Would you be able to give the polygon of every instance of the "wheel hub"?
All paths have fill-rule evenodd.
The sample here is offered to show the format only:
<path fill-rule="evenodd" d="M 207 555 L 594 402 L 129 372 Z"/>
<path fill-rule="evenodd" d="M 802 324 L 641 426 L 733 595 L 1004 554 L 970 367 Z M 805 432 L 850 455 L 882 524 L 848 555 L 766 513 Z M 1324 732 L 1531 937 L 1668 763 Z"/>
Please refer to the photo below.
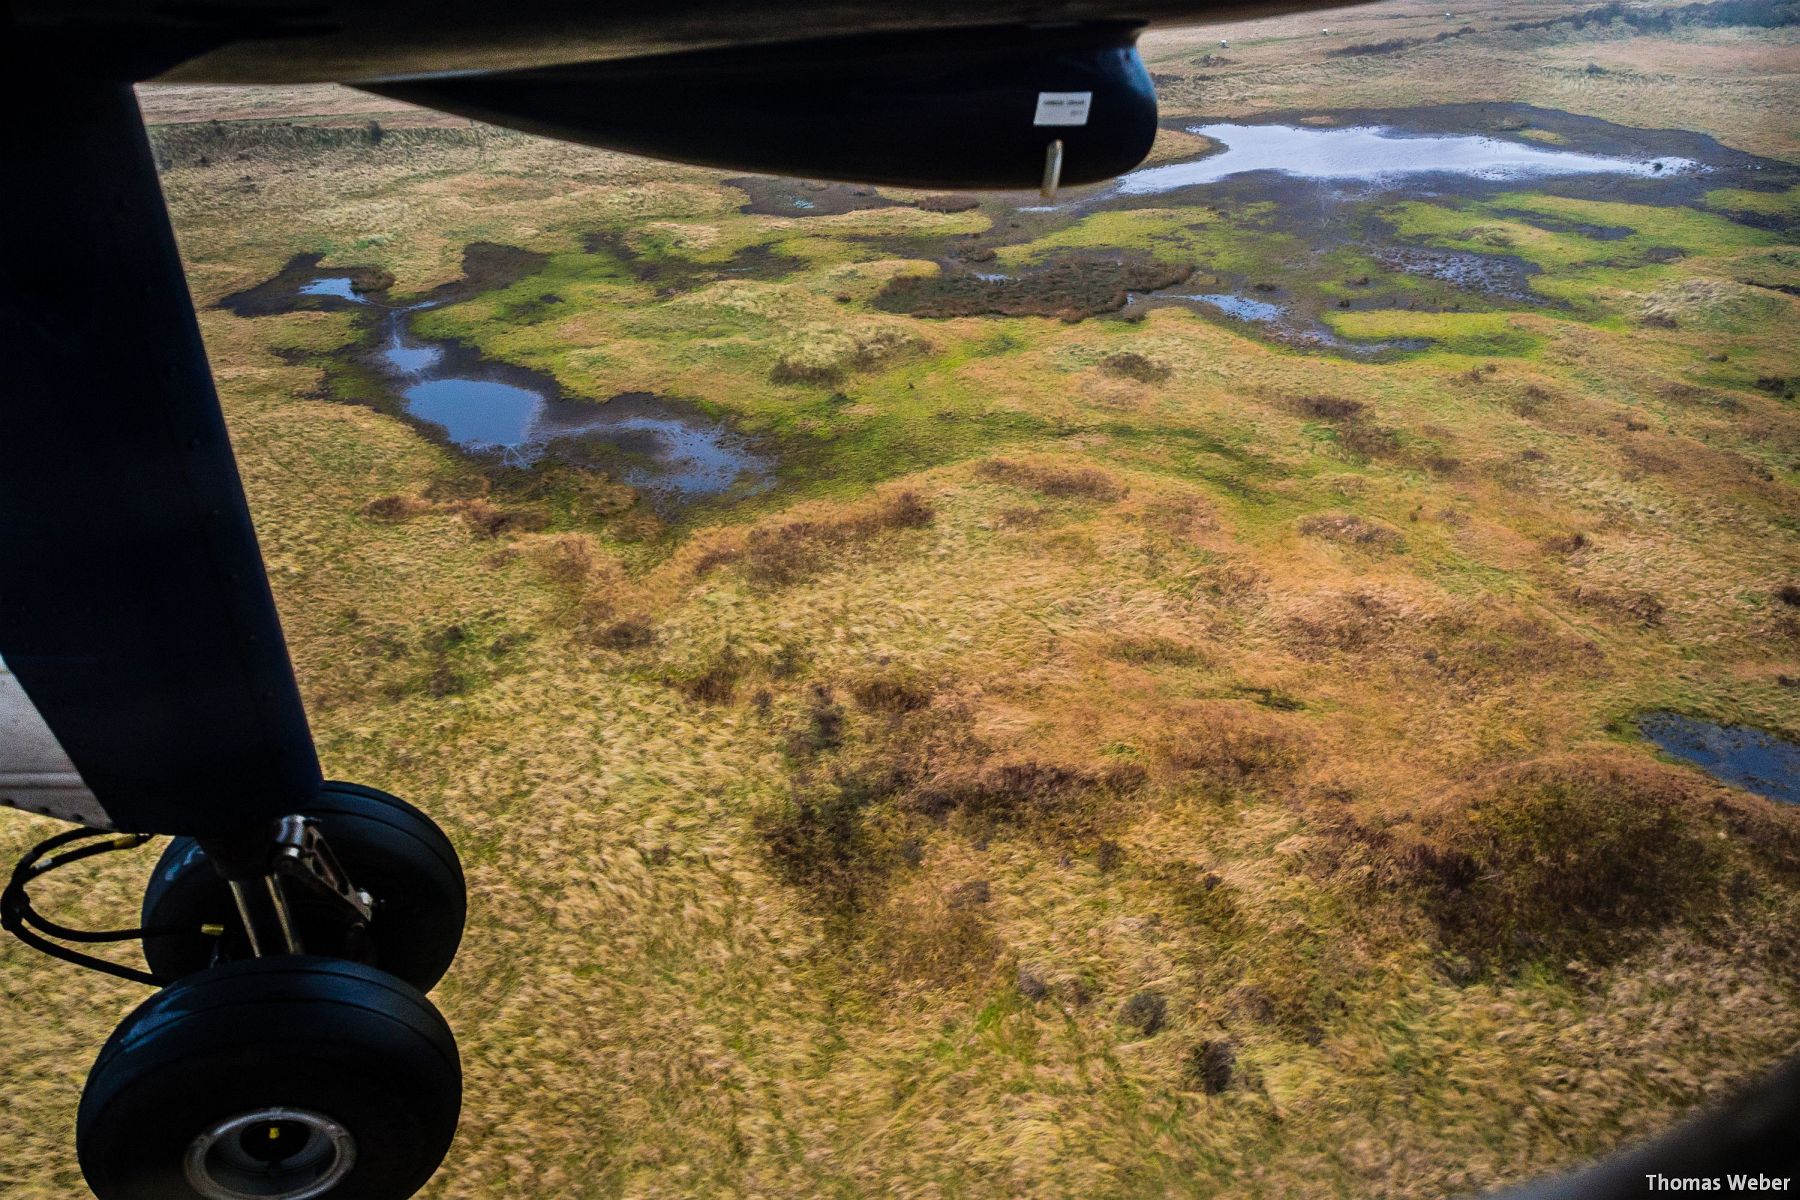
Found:
<path fill-rule="evenodd" d="M 309 1110 L 273 1107 L 236 1115 L 209 1127 L 190 1143 L 184 1163 L 187 1182 L 207 1200 L 309 1200 L 324 1196 L 349 1173 L 355 1161 L 355 1142 L 348 1130 L 331 1118 Z"/>

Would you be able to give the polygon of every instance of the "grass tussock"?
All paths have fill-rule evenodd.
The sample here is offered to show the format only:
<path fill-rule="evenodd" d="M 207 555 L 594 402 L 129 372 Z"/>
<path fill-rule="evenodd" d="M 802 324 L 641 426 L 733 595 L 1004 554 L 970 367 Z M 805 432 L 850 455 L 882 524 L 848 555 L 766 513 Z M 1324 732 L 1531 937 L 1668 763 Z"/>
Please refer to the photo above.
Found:
<path fill-rule="evenodd" d="M 914 490 L 903 490 L 851 511 L 828 517 L 787 521 L 756 527 L 746 536 L 739 559 L 748 579 L 762 586 L 785 587 L 807 579 L 834 561 L 845 549 L 868 542 L 884 534 L 929 527 L 936 517 L 932 505 Z"/>
<path fill-rule="evenodd" d="M 1583 608 L 1629 620 L 1645 627 L 1652 627 L 1660 624 L 1667 610 L 1666 604 L 1655 592 L 1645 589 L 1608 587 L 1590 584 L 1580 584 L 1570 590 L 1569 597 L 1573 603 Z"/>
<path fill-rule="evenodd" d="M 835 386 L 852 374 L 881 369 L 928 352 L 931 344 L 911 331 L 884 326 L 846 330 L 836 327 L 805 331 L 798 346 L 782 354 L 770 371 L 769 378 L 772 383 Z"/>
<path fill-rule="evenodd" d="M 1146 384 L 1166 383 L 1175 373 L 1167 364 L 1141 353 L 1127 351 L 1111 354 L 1101 360 L 1100 368 L 1108 374 Z"/>
<path fill-rule="evenodd" d="M 1176 772 L 1198 776 L 1215 787 L 1233 789 L 1279 782 L 1292 776 L 1308 759 L 1309 740 L 1298 720 L 1250 701 L 1205 701 L 1183 710 L 1156 746 L 1159 758 Z"/>
<path fill-rule="evenodd" d="M 904 803 L 909 810 L 940 821 L 954 817 L 973 822 L 1011 824 L 1073 820 L 1079 824 L 1091 823 L 1111 801 L 1138 791 L 1148 779 L 1144 767 L 1134 763 L 1094 765 L 1058 763 L 1028 758 L 982 762 L 973 766 L 941 772 L 908 794 Z"/>
<path fill-rule="evenodd" d="M 1404 851 L 1405 869 L 1425 895 L 1427 908 L 1449 947 L 1477 963 L 1508 964 L 1539 958 L 1559 964 L 1574 955 L 1605 962 L 1632 947 L 1642 934 L 1684 917 L 1699 919 L 1711 910 L 1726 862 L 1710 806 L 1689 774 L 1620 750 L 1563 755 L 1508 769 L 1477 789 L 1467 801 L 1423 822 L 1423 840 Z"/>
<path fill-rule="evenodd" d="M 1398 530 L 1377 521 L 1348 513 L 1318 514 L 1302 518 L 1295 527 L 1304 535 L 1380 553 L 1397 553 L 1405 549 L 1404 539 Z"/>
<path fill-rule="evenodd" d="M 1006 459 L 992 459 L 982 463 L 977 470 L 979 477 L 1053 498 L 1110 502 L 1124 498 L 1127 490 L 1108 474 L 1096 468 L 1065 466 Z"/>

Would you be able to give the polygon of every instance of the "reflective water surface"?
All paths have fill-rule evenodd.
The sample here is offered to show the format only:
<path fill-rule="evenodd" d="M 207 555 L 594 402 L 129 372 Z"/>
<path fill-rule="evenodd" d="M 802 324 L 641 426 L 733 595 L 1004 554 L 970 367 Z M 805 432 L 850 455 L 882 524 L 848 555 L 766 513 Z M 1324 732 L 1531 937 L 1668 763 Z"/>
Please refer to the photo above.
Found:
<path fill-rule="evenodd" d="M 1644 735 L 1665 752 L 1693 763 L 1724 782 L 1787 803 L 1800 804 L 1800 746 L 1765 731 L 1748 727 L 1722 725 L 1670 712 L 1653 712 L 1638 721 Z"/>
<path fill-rule="evenodd" d="M 1405 175 L 1444 173 L 1494 180 L 1571 175 L 1609 174 L 1645 177 L 1684 175 L 1706 170 L 1703 165 L 1686 158 L 1632 159 L 1537 147 L 1480 135 L 1399 136 L 1378 125 L 1322 130 L 1297 126 L 1224 124 L 1194 126 L 1189 129 L 1223 144 L 1224 150 L 1195 160 L 1139 170 L 1121 177 L 1116 192 L 1126 195 L 1149 194 L 1214 182 L 1232 175 L 1264 170 L 1317 180 L 1370 181 Z"/>

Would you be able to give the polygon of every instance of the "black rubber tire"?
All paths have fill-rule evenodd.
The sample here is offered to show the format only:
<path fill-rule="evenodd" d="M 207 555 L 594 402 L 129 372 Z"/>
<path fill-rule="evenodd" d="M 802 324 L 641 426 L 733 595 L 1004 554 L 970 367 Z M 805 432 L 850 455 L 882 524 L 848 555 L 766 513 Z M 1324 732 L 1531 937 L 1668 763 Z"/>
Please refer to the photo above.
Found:
<path fill-rule="evenodd" d="M 123 1021 L 104 1046 L 88 1077 L 77 1115 L 77 1151 L 83 1175 L 99 1200 L 193 1200 L 204 1195 L 190 1184 L 183 1168 L 188 1148 L 204 1130 L 239 1114 L 280 1106 L 324 1114 L 349 1131 L 355 1142 L 354 1162 L 346 1176 L 323 1195 L 330 1200 L 405 1200 L 432 1176 L 452 1141 L 460 1111 L 461 1073 L 454 1037 L 442 1017 L 419 990 L 383 972 L 360 964 L 312 956 L 285 956 L 242 961 L 193 975 L 145 1001 Z"/>
<path fill-rule="evenodd" d="M 453 961 L 463 933 L 467 906 L 464 876 L 453 845 L 429 817 L 397 797 L 360 785 L 329 781 L 302 814 L 313 817 L 355 885 L 376 897 L 375 914 L 367 945 L 359 958 L 425 991 L 435 985 Z M 231 894 L 192 837 L 176 837 L 164 851 L 147 887 L 142 907 L 143 927 L 192 929 L 197 932 L 145 938 L 144 952 L 150 971 L 167 984 L 214 965 L 215 951 L 226 961 L 249 956 Z M 340 926 L 298 887 L 286 888 L 305 949 L 322 953 L 341 953 L 334 937 Z M 223 940 L 197 931 L 205 924 L 219 924 L 229 931 Z"/>

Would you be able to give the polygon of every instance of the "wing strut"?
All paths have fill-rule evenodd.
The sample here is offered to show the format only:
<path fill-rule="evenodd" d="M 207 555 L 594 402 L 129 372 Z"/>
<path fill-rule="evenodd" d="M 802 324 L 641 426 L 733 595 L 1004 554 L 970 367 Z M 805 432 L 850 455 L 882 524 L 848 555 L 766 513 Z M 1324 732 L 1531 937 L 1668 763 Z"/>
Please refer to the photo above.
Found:
<path fill-rule="evenodd" d="M 319 790 L 320 772 L 134 95 L 129 84 L 32 73 L 8 70 L 0 149 L 5 165 L 6 247 L 0 265 L 0 322 L 7 359 L 0 389 L 0 661 L 0 733 L 16 725 L 37 735 L 0 741 L 0 801 L 105 829 L 212 836 L 245 832 L 302 808 Z M 33 763 L 9 763 L 30 750 Z"/>

